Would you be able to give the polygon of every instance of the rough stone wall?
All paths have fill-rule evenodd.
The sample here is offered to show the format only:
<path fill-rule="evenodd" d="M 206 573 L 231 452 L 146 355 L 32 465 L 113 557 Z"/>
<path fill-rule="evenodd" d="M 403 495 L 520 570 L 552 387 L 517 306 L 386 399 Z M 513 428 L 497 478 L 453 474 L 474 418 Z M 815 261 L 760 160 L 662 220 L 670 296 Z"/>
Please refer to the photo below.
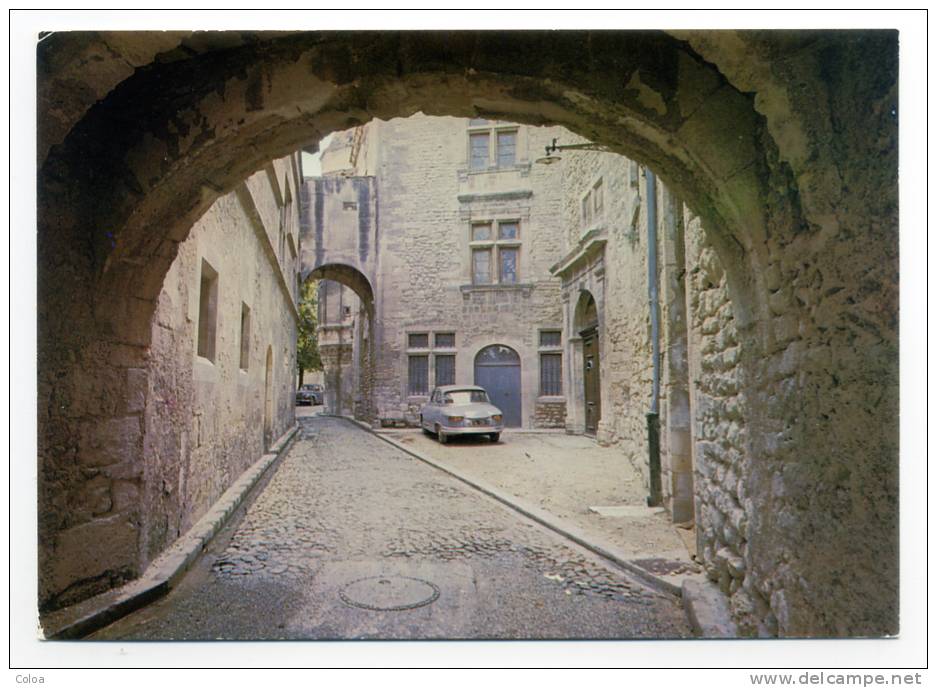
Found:
<path fill-rule="evenodd" d="M 152 321 L 151 345 L 144 366 L 127 368 L 127 417 L 105 425 L 88 426 L 87 445 L 101 445 L 84 468 L 85 482 L 70 510 L 78 525 L 63 538 L 55 574 L 44 591 L 46 608 L 71 604 L 139 574 L 151 560 L 188 529 L 263 451 L 265 354 L 268 346 L 273 346 L 275 415 L 272 434 L 279 437 L 292 423 L 296 333 L 294 309 L 278 280 L 294 286 L 295 272 L 277 277 L 279 266 L 271 263 L 269 237 L 276 241 L 280 214 L 265 171 L 248 180 L 245 191 L 275 227 L 257 227 L 238 192 L 221 197 L 191 230 L 165 278 Z M 214 363 L 196 355 L 202 259 L 218 272 L 217 322 Z M 240 369 L 242 301 L 250 307 L 250 356 L 247 371 Z M 125 463 L 130 447 L 139 443 L 142 449 L 141 463 Z M 295 271 L 296 254 L 286 249 L 282 264 Z M 96 439 L 105 429 L 121 439 L 101 443 Z M 287 161 L 278 161 L 278 168 L 296 185 Z M 93 386 L 92 381 L 80 377 L 75 384 Z"/>
<path fill-rule="evenodd" d="M 279 274 L 281 265 L 272 262 L 268 249 L 277 245 L 281 212 L 266 172 L 258 172 L 245 183 L 264 221 L 262 234 L 235 193 L 220 198 L 190 232 L 166 278 L 154 317 L 150 383 L 146 416 L 144 495 L 144 554 L 147 561 L 189 528 L 263 451 L 266 360 L 268 348 L 272 351 L 273 439 L 283 434 L 294 421 L 295 345 L 296 330 L 295 307 L 277 281 L 295 286 L 295 273 Z M 198 331 L 201 260 L 206 260 L 218 273 L 217 329 L 214 362 L 195 354 Z M 247 370 L 241 368 L 241 303 L 250 307 L 250 344 Z M 295 256 L 287 249 L 280 262 L 295 265 Z M 295 206 L 285 210 L 295 214 Z"/>
<path fill-rule="evenodd" d="M 557 401 L 537 400 L 535 409 L 534 427 L 547 429 L 552 428 L 560 429 L 565 427 L 566 423 L 566 401 Z"/>
<path fill-rule="evenodd" d="M 756 505 L 746 488 L 752 458 L 749 452 L 743 372 L 741 366 L 739 335 L 724 270 L 697 217 L 687 210 L 685 214 L 688 275 L 688 302 L 690 313 L 690 373 L 691 377 L 697 522 L 699 551 L 708 575 L 729 598 L 732 611 L 744 634 L 775 635 L 778 624 L 770 613 L 765 599 L 749 575 L 751 564 L 748 545 L 750 517 Z"/>

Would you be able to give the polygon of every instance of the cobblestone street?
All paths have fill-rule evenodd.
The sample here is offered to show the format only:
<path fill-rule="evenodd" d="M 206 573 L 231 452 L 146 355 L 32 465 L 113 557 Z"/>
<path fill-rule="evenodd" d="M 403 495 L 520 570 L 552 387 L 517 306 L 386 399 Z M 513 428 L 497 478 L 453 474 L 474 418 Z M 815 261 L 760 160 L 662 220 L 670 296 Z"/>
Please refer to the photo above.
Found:
<path fill-rule="evenodd" d="M 344 420 L 314 416 L 300 418 L 301 436 L 246 511 L 214 541 L 197 566 L 170 595 L 93 635 L 94 639 L 164 639 L 527 638 L 669 638 L 690 636 L 679 601 L 653 590 L 582 549 Z"/>

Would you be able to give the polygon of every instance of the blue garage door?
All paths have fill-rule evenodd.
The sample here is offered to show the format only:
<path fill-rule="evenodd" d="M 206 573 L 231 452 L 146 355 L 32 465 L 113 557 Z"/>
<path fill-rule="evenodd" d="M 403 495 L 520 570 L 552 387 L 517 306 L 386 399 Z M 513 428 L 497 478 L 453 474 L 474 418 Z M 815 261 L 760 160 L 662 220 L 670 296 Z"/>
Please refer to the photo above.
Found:
<path fill-rule="evenodd" d="M 475 361 L 475 384 L 485 388 L 489 395 L 491 402 L 503 411 L 505 425 L 509 427 L 520 427 L 522 423 L 521 404 L 521 371 L 519 354 L 511 348 L 503 345 L 492 345 L 481 350 L 477 355 Z"/>

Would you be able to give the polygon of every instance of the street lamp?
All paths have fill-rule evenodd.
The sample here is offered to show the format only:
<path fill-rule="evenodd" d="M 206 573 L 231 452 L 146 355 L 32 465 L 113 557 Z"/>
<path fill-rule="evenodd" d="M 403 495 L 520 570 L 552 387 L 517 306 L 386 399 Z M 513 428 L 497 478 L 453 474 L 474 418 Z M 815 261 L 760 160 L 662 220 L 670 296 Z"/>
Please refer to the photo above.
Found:
<path fill-rule="evenodd" d="M 602 144 L 590 143 L 558 145 L 556 138 L 553 138 L 552 143 L 545 147 L 546 156 L 536 159 L 537 163 L 548 165 L 552 164 L 561 160 L 562 158 L 554 153 L 559 150 L 586 150 L 602 152 L 613 152 Z"/>

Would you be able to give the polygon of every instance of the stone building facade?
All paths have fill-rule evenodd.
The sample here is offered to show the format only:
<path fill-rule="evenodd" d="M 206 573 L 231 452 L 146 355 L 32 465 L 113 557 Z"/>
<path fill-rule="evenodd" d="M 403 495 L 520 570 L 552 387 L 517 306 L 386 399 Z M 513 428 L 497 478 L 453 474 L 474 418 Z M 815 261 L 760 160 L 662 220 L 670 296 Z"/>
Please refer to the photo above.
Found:
<path fill-rule="evenodd" d="M 126 370 L 131 393 L 121 437 L 142 447 L 142 462 L 128 463 L 124 446 L 99 442 L 92 428 L 86 435 L 88 451 L 81 467 L 87 479 L 80 496 L 81 510 L 74 513 L 54 549 L 56 566 L 40 582 L 43 607 L 54 608 L 72 603 L 139 575 L 155 557 L 191 527 L 253 462 L 294 423 L 294 407 L 299 239 L 299 155 L 273 161 L 211 206 L 182 243 L 159 292 L 152 323 L 147 368 Z M 92 379 L 76 379 L 75 384 L 94 386 Z"/>
<path fill-rule="evenodd" d="M 372 123 L 337 136 L 322 156 L 324 178 L 307 180 L 308 229 L 307 254 L 320 276 L 337 263 L 355 267 L 373 288 L 373 302 L 358 300 L 350 287 L 338 289 L 325 280 L 320 288 L 320 348 L 326 369 L 327 404 L 341 397 L 346 402 L 329 408 L 365 417 L 366 398 L 374 402 L 368 420 L 381 425 L 413 425 L 434 386 L 453 383 L 484 384 L 512 427 L 565 427 L 562 337 L 563 325 L 558 283 L 548 271 L 564 249 L 560 171 L 533 164 L 535 159 L 560 129 L 527 127 L 505 122 L 420 117 Z M 362 387 L 362 376 L 374 378 Z M 372 329 L 367 312 L 375 313 Z"/>

